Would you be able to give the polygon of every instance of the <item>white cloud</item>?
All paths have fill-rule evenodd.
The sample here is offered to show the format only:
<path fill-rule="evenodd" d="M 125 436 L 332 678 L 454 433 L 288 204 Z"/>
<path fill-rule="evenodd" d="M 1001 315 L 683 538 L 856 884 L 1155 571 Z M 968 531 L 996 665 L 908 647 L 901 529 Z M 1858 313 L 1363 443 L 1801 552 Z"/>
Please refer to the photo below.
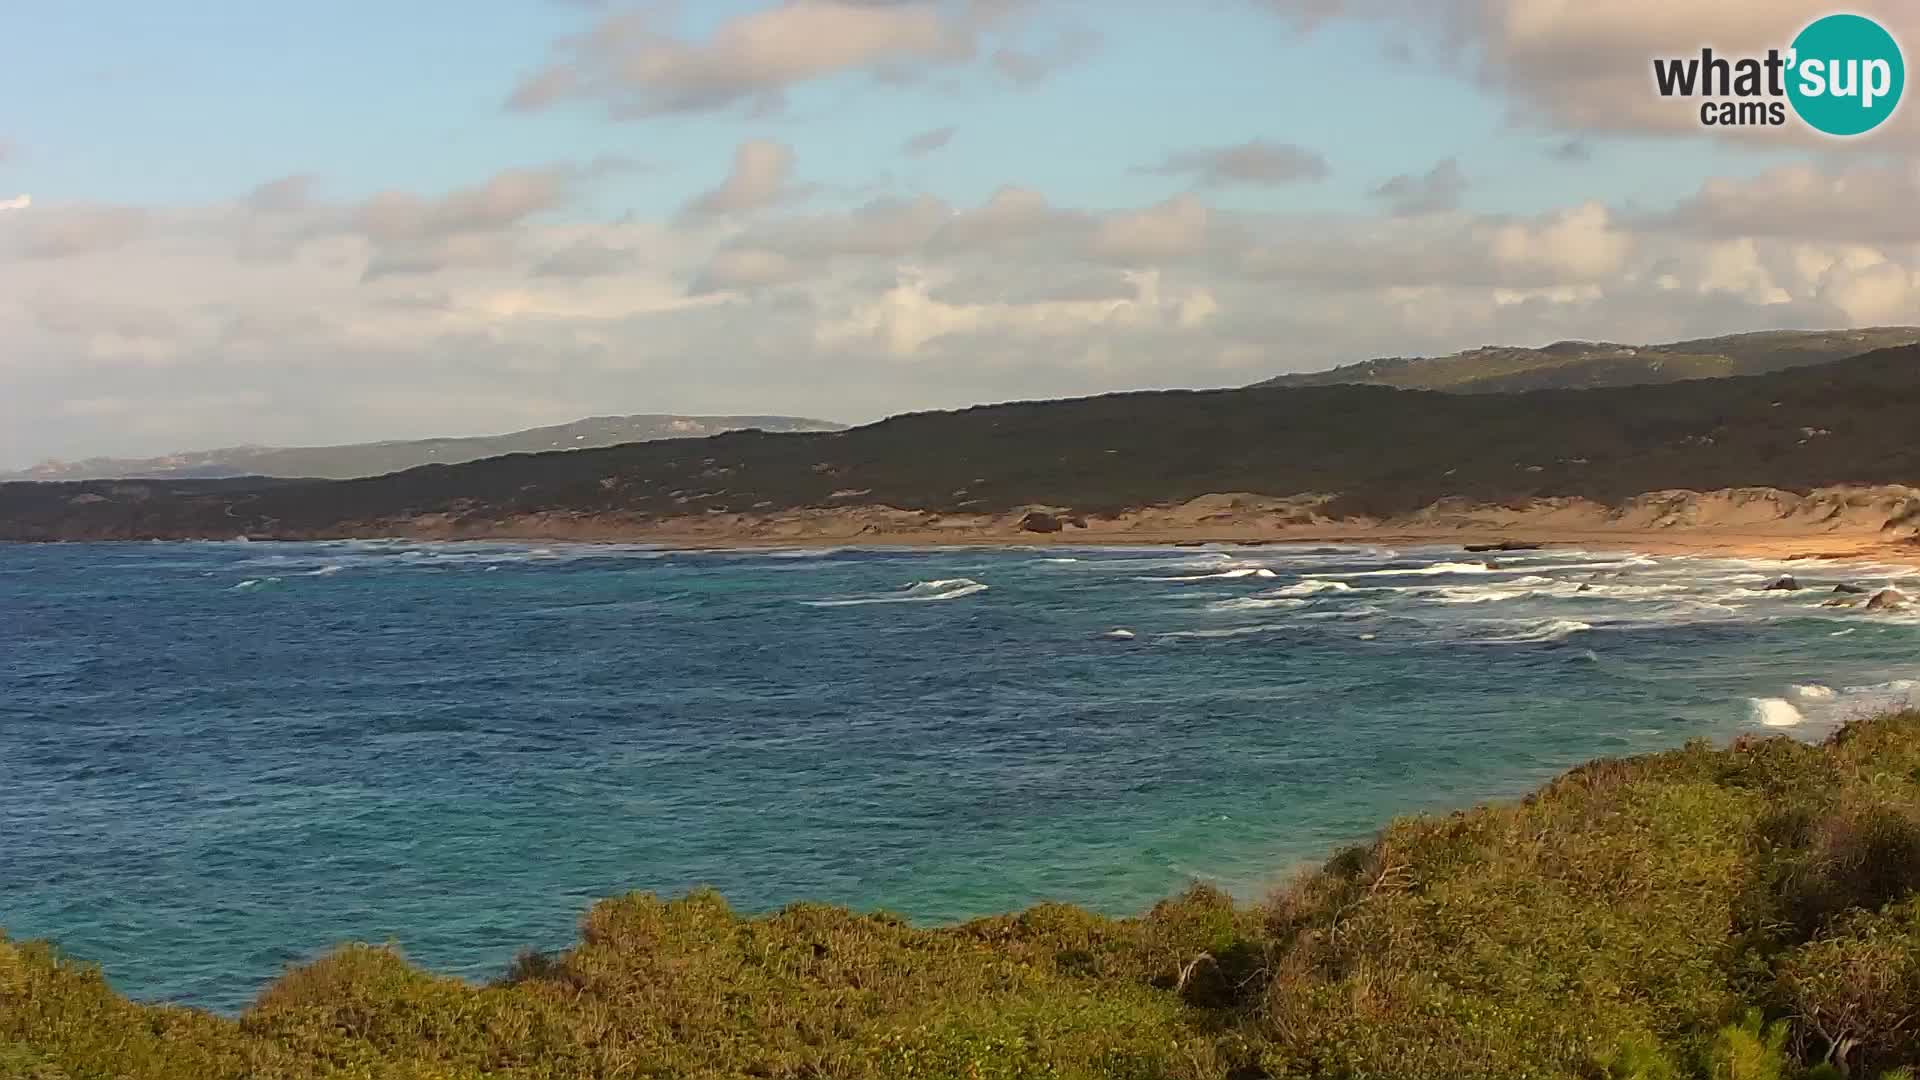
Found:
<path fill-rule="evenodd" d="M 1093 240 L 1093 250 L 1102 256 L 1124 262 L 1146 262 L 1198 254 L 1208 242 L 1211 212 L 1208 206 L 1193 196 L 1183 195 L 1141 210 L 1111 215 L 1101 222 Z"/>
<path fill-rule="evenodd" d="M 1402 174 L 1394 176 L 1374 189 L 1372 194 L 1387 203 L 1394 214 L 1409 215 L 1436 213 L 1456 209 L 1467 185 L 1456 159 L 1450 157 L 1441 161 L 1423 174 Z"/>
<path fill-rule="evenodd" d="M 1803 26 L 1829 9 L 1810 7 L 1806 0 L 1747 0 L 1741 3 L 1677 3 L 1672 0 L 1613 0 L 1590 3 L 1543 0 L 1259 0 L 1300 32 L 1313 33 L 1335 18 L 1367 20 L 1422 40 L 1425 59 L 1455 68 L 1506 98 L 1513 116 L 1524 122 L 1575 132 L 1675 134 L 1727 138 L 1764 145 L 1816 140 L 1804 127 L 1703 129 L 1694 106 L 1655 93 L 1650 66 L 1654 57 L 1685 56 L 1709 44 L 1721 55 L 1763 54 L 1769 47 L 1784 49 Z M 1839 8 L 1875 18 L 1901 41 L 1920 41 L 1920 7 L 1909 0 L 1862 0 Z M 1920 112 L 1902 108 L 1885 129 L 1860 145 L 1920 142 Z"/>
<path fill-rule="evenodd" d="M 32 195 L 24 193 L 7 199 L 0 199 L 0 211 L 24 210 L 32 205 Z"/>
<path fill-rule="evenodd" d="M 965 205 L 911 192 L 844 209 L 800 211 L 767 194 L 791 189 L 790 163 L 737 166 L 714 206 L 757 209 L 683 219 L 594 221 L 571 196 L 588 173 L 560 167 L 504 173 L 446 193 L 391 192 L 350 203 L 329 202 L 311 188 L 175 210 L 50 204 L 0 223 L 0 359 L 11 393 L 0 400 L 0 465 L 49 454 L 149 452 L 246 441 L 309 442 L 500 429 L 606 411 L 792 412 L 855 421 L 902 409 L 1151 386 L 1224 384 L 1365 357 L 1567 337 L 1661 340 L 1776 326 L 1910 322 L 1920 310 L 1920 250 L 1890 215 L 1912 183 L 1903 166 L 1852 166 L 1709 183 L 1671 212 L 1627 214 L 1591 200 L 1524 217 L 1437 209 L 1411 216 L 1258 213 L 1220 208 L 1194 193 L 1140 206 L 1085 210 L 1014 184 Z M 104 408 L 60 410 L 60 401 L 144 400 L 172 412 L 165 432 L 117 424 Z M 1832 207 L 1836 190 L 1865 201 L 1857 216 Z M 221 393 L 258 395 L 235 407 Z"/>
<path fill-rule="evenodd" d="M 742 213 L 771 206 L 795 194 L 791 183 L 795 155 L 790 147 L 774 140 L 755 139 L 741 143 L 736 150 L 729 174 L 720 185 L 693 198 L 685 207 L 685 214 L 696 216 Z"/>
<path fill-rule="evenodd" d="M 1495 227 L 1489 234 L 1491 251 L 1496 262 L 1520 271 L 1544 270 L 1556 278 L 1573 281 L 1589 281 L 1619 274 L 1634 246 L 1633 238 L 1615 226 L 1605 205 L 1591 201 L 1532 223 L 1513 223 Z"/>
<path fill-rule="evenodd" d="M 1829 172 L 1805 162 L 1777 167 L 1750 179 L 1710 179 L 1697 194 L 1657 220 L 1670 226 L 1719 235 L 1809 237 L 1870 243 L 1920 243 L 1920 157 L 1893 164 L 1862 164 Z"/>
<path fill-rule="evenodd" d="M 790 0 L 728 19 L 702 41 L 676 36 L 670 20 L 654 9 L 611 14 L 588 31 L 562 41 L 550 63 L 522 81 L 508 100 L 513 109 L 540 109 L 575 98 L 603 102 L 615 116 L 630 117 L 723 109 L 746 103 L 761 111 L 777 107 L 788 88 L 848 72 L 890 77 L 973 61 L 982 52 L 982 39 L 1009 24 L 1012 6 L 996 0 L 890 0 L 880 3 L 851 0 Z"/>
<path fill-rule="evenodd" d="M 866 342 L 879 342 L 891 356 L 912 358 L 930 342 L 944 337 L 1001 334 L 1040 339 L 1072 338 L 1094 329 L 1176 326 L 1186 328 L 1201 325 L 1219 310 L 1217 302 L 1203 288 L 1165 296 L 1158 273 L 1148 271 L 1129 276 L 1134 289 L 1131 297 L 1043 300 L 1025 303 L 993 302 L 950 303 L 933 296 L 926 278 L 914 275 L 872 300 L 857 305 L 839 319 L 821 324 L 816 342 L 827 349 Z"/>

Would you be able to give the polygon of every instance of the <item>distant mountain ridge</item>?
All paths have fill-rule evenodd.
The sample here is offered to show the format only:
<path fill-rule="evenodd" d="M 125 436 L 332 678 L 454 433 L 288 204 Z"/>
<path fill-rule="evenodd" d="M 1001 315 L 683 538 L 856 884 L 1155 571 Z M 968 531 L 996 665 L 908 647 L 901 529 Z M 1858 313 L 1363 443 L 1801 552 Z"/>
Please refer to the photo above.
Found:
<path fill-rule="evenodd" d="M 1330 520 L 1402 516 L 1455 499 L 1459 506 L 1526 506 L 1539 499 L 1576 498 L 1613 507 L 1648 493 L 1768 488 L 1801 496 L 1821 488 L 1911 485 L 1919 478 L 1920 344 L 1749 377 L 1519 395 L 1457 394 L 1363 386 L 1143 392 L 910 414 L 835 433 L 732 432 L 707 438 L 632 443 L 592 450 L 510 455 L 348 481 L 251 479 L 0 484 L 0 541 L 184 538 L 318 539 L 414 535 L 453 538 L 517 535 L 618 538 L 664 523 L 875 507 L 922 516 L 999 514 L 1043 508 L 1066 519 L 1104 519 L 1226 492 L 1276 499 L 1313 496 L 1313 512 Z M 1888 530 L 1920 525 L 1920 498 L 1886 507 Z"/>
<path fill-rule="evenodd" d="M 779 416 L 685 416 L 666 413 L 597 417 L 492 436 L 432 438 L 312 447 L 239 446 L 140 459 L 102 457 L 70 462 L 49 461 L 15 473 L 0 473 L 0 481 L 70 481 L 104 479 L 216 479 L 249 476 L 296 478 L 347 479 L 380 475 L 427 464 L 456 464 L 509 453 L 591 449 L 624 443 L 709 436 L 748 428 L 772 432 L 828 432 L 844 430 L 844 425 L 814 419 Z"/>
<path fill-rule="evenodd" d="M 1253 384 L 1270 388 L 1357 384 L 1460 393 L 1496 393 L 1548 389 L 1580 389 L 1666 383 L 1694 379 L 1759 374 L 1842 359 L 1876 350 L 1920 342 L 1920 327 L 1892 326 L 1830 331 L 1766 331 L 1641 346 L 1604 342 L 1561 341 L 1543 347 L 1487 346 L 1438 357 L 1395 357 L 1367 360 L 1322 371 L 1282 375 Z"/>

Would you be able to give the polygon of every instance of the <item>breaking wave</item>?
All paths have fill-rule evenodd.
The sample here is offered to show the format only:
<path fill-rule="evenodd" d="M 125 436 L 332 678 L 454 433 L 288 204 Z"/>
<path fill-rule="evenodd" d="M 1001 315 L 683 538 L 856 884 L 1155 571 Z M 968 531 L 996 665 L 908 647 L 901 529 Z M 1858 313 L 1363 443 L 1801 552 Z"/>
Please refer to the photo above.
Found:
<path fill-rule="evenodd" d="M 808 606 L 821 607 L 855 606 L 877 604 L 932 602 L 956 599 L 988 590 L 989 585 L 967 578 L 953 578 L 911 583 L 895 594 L 875 596 L 863 596 L 800 601 Z"/>
<path fill-rule="evenodd" d="M 1473 639 L 1481 643 L 1512 644 L 1545 643 L 1562 641 L 1576 633 L 1592 630 L 1592 624 L 1575 620 L 1555 618 L 1528 622 L 1508 632 Z"/>
<path fill-rule="evenodd" d="M 1796 706 L 1781 697 L 1749 698 L 1749 721 L 1767 727 L 1782 728 L 1799 726 L 1806 718 Z"/>

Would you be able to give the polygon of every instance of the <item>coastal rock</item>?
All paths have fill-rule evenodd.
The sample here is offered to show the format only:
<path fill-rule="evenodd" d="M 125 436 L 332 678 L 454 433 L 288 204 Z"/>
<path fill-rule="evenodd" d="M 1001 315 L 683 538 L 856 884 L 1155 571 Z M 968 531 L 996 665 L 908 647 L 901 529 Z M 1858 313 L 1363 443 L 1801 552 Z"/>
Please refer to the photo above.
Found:
<path fill-rule="evenodd" d="M 1537 550 L 1543 546 L 1539 543 L 1508 540 L 1503 540 L 1493 543 L 1482 543 L 1465 545 L 1464 550 L 1469 553 L 1526 551 Z"/>
<path fill-rule="evenodd" d="M 1084 529 L 1088 527 L 1087 520 L 1082 514 L 1065 515 L 1061 520 L 1067 525 L 1077 528 Z"/>
<path fill-rule="evenodd" d="M 1783 575 L 1765 587 L 1762 591 L 1796 591 L 1801 588 L 1796 579 L 1790 575 Z"/>
<path fill-rule="evenodd" d="M 1034 511 L 1025 515 L 1018 524 L 1023 531 L 1038 533 L 1056 533 L 1061 531 L 1063 527 L 1061 520 L 1053 514 L 1039 511 Z"/>
<path fill-rule="evenodd" d="M 1910 604 L 1910 598 L 1897 589 L 1889 588 L 1874 594 L 1866 603 L 1866 611 L 1896 611 L 1906 609 Z"/>
<path fill-rule="evenodd" d="M 1852 608 L 1859 602 L 1855 599 L 1846 597 L 1835 597 L 1822 602 L 1820 606 L 1831 608 Z"/>
<path fill-rule="evenodd" d="M 1866 594 L 1869 590 L 1864 587 L 1848 583 L 1837 584 L 1831 591 L 1836 594 L 1842 594 L 1853 595 Z"/>

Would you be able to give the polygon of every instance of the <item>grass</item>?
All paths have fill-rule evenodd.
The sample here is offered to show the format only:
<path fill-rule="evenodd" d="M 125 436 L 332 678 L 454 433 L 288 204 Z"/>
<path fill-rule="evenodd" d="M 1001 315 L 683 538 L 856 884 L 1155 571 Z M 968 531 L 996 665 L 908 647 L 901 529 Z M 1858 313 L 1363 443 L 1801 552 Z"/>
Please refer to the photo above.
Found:
<path fill-rule="evenodd" d="M 1182 1080 L 1300 1077 L 1795 1080 L 1901 1076 L 1920 1063 L 1920 712 L 1856 722 L 1819 747 L 1776 738 L 1589 763 L 1518 803 L 1400 821 L 1255 905 L 1198 887 L 1137 918 L 1110 919 L 1060 904 L 938 929 L 809 903 L 747 918 L 707 891 L 670 901 L 639 893 L 601 902 L 583 919 L 579 944 L 562 954 L 525 953 L 498 983 L 477 987 L 412 968 L 394 949 L 353 944 L 286 974 L 236 1018 L 130 1002 L 45 944 L 0 942 L 0 1076 L 41 1078 L 458 1077 L 1124 1078 Z"/>

